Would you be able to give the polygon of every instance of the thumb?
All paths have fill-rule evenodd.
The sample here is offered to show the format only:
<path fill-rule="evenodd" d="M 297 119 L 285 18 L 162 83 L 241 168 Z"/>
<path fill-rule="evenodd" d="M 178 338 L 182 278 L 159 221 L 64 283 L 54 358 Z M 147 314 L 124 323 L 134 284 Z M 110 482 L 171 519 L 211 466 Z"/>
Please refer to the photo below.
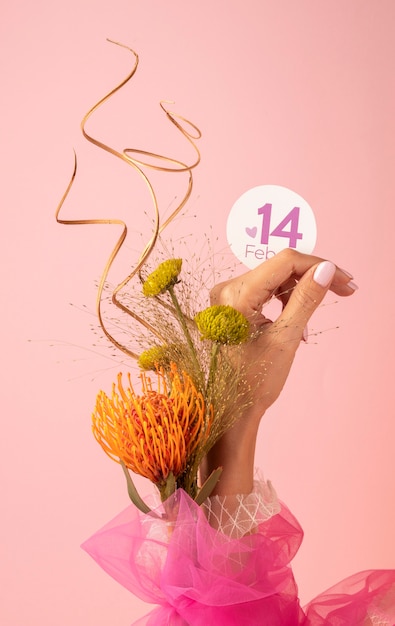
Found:
<path fill-rule="evenodd" d="M 274 324 L 282 331 L 282 336 L 285 331 L 287 340 L 293 340 L 299 342 L 309 319 L 322 301 L 331 284 L 336 272 L 336 265 L 329 261 L 324 261 L 310 268 L 301 278 L 293 290 L 288 302 L 284 308 L 282 313 Z"/>

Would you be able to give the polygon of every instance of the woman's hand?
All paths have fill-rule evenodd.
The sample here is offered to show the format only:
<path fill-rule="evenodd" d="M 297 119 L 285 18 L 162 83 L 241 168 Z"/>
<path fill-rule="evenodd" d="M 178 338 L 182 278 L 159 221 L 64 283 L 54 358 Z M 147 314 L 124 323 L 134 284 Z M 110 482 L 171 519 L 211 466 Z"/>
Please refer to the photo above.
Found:
<path fill-rule="evenodd" d="M 259 422 L 266 410 L 278 397 L 288 376 L 297 349 L 305 335 L 308 321 L 323 299 L 328 289 L 340 296 L 349 296 L 357 289 L 350 274 L 338 268 L 332 263 L 310 255 L 301 254 L 288 248 L 256 268 L 238 277 L 215 286 L 211 292 L 211 303 L 231 305 L 245 315 L 250 322 L 251 338 L 248 343 L 236 348 L 237 356 L 245 370 L 248 385 L 251 391 L 251 405 L 237 422 L 222 438 L 209 453 L 206 466 L 202 468 L 203 477 L 218 466 L 223 466 L 223 472 L 215 493 L 223 494 L 248 493 L 252 490 L 255 445 Z M 282 302 L 283 308 L 278 318 L 272 321 L 265 317 L 263 307 L 274 296 Z"/>

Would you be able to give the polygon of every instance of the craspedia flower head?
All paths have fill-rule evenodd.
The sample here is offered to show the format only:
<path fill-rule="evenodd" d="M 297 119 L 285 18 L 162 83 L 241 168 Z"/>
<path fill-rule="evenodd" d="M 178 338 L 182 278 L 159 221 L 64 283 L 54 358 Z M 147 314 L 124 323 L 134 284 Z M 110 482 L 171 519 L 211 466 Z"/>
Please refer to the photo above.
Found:
<path fill-rule="evenodd" d="M 180 374 L 173 363 L 171 369 L 170 384 L 162 371 L 157 371 L 157 390 L 153 389 L 151 379 L 143 372 L 141 376 L 143 390 L 141 396 L 136 393 L 128 376 L 129 387 L 123 388 L 121 373 L 116 384 L 114 383 L 111 398 L 101 390 L 97 397 L 96 405 L 92 418 L 92 427 L 94 436 L 108 456 L 117 462 L 122 461 L 128 469 L 147 478 L 161 488 L 171 472 L 176 479 L 184 472 L 191 457 L 198 447 L 207 440 L 213 418 L 212 407 L 207 407 L 202 396 L 185 373 Z"/>
<path fill-rule="evenodd" d="M 207 308 L 196 315 L 194 319 L 196 323 L 202 339 L 206 339 L 221 344 L 238 344 L 247 340 L 249 336 L 249 323 L 244 315 L 229 305 L 215 305 Z"/>
<path fill-rule="evenodd" d="M 160 264 L 146 279 L 143 284 L 143 294 L 148 297 L 153 297 L 163 293 L 178 282 L 178 277 L 180 273 L 182 265 L 182 259 L 168 259 Z"/>
<path fill-rule="evenodd" d="M 138 360 L 138 364 L 141 369 L 146 371 L 151 370 L 157 371 L 156 370 L 162 367 L 166 369 L 169 368 L 171 359 L 169 350 L 168 346 L 162 345 L 164 346 L 154 346 L 142 352 Z"/>

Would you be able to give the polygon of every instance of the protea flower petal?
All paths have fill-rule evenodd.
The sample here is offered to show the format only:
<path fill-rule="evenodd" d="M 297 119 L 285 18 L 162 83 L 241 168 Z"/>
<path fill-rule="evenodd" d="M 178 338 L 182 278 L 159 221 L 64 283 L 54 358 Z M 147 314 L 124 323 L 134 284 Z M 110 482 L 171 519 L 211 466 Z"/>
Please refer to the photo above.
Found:
<path fill-rule="evenodd" d="M 203 397 L 186 373 L 179 373 L 176 366 L 172 363 L 169 382 L 162 370 L 157 372 L 157 390 L 153 389 L 151 378 L 145 372 L 141 373 L 142 392 L 139 396 L 132 386 L 129 375 L 126 389 L 122 383 L 122 374 L 118 375 L 117 385 L 114 383 L 111 397 L 107 396 L 103 390 L 99 392 L 93 417 L 93 434 L 103 449 L 113 460 L 123 463 L 128 469 L 149 479 L 159 487 L 163 486 L 171 473 L 176 479 L 186 471 L 187 465 L 199 446 L 207 440 L 212 420 L 212 407 L 207 407 Z"/>

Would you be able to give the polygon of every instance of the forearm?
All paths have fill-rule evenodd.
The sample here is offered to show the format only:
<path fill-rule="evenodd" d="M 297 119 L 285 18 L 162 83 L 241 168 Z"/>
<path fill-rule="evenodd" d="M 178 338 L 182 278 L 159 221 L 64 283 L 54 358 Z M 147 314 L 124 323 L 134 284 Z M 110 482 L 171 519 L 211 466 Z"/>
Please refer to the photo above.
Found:
<path fill-rule="evenodd" d="M 222 467 L 222 473 L 212 495 L 224 495 L 247 494 L 253 490 L 255 449 L 259 423 L 259 419 L 250 419 L 249 415 L 244 414 L 222 437 L 209 452 L 201 468 L 201 477 L 203 482 L 215 468 Z"/>

